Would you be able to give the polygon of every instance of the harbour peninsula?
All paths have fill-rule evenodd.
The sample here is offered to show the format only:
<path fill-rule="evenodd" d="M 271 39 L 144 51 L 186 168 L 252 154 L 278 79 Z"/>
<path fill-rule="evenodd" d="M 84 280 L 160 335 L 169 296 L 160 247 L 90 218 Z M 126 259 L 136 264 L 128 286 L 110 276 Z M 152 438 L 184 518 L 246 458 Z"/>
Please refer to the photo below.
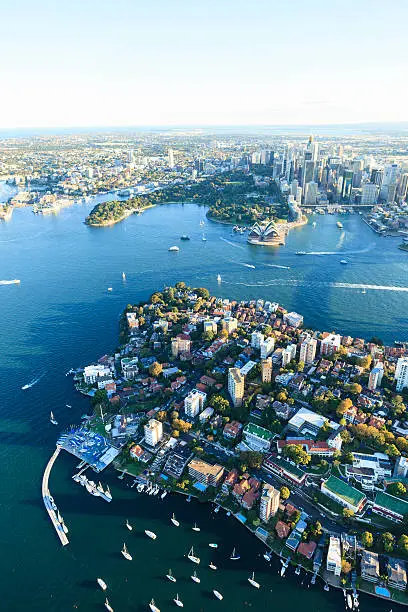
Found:
<path fill-rule="evenodd" d="M 140 486 L 162 487 L 220 505 L 250 529 L 273 551 L 293 564 L 312 572 L 312 584 L 319 575 L 326 584 L 355 591 L 362 590 L 402 604 L 408 603 L 405 593 L 408 552 L 407 437 L 406 417 L 408 352 L 406 345 L 385 347 L 377 337 L 366 340 L 305 328 L 302 315 L 267 300 L 237 301 L 212 297 L 205 288 L 191 288 L 180 282 L 152 295 L 148 302 L 127 306 L 120 323 L 120 347 L 113 356 L 106 355 L 76 374 L 76 384 L 79 391 L 92 396 L 94 413 L 80 430 L 67 432 L 58 444 L 72 453 L 71 440 L 87 431 L 98 438 L 103 458 L 111 456 L 116 468 L 133 477 Z M 94 469 L 104 469 L 105 464 L 95 460 Z"/>

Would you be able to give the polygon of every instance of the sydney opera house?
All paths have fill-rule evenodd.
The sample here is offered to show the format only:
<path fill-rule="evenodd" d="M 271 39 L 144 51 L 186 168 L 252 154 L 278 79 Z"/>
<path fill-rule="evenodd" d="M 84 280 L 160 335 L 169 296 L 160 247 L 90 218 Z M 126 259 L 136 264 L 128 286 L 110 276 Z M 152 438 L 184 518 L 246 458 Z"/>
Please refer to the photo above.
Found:
<path fill-rule="evenodd" d="M 248 236 L 248 242 L 252 244 L 268 246 L 277 246 L 285 244 L 285 232 L 273 221 L 260 223 L 256 222 L 253 226 Z"/>

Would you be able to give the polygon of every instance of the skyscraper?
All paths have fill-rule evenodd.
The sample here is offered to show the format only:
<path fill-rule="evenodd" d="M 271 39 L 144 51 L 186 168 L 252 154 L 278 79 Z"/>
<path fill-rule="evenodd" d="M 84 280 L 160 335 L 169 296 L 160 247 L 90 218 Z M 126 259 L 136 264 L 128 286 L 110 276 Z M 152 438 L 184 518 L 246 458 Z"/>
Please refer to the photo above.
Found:
<path fill-rule="evenodd" d="M 171 168 L 173 168 L 175 164 L 174 159 L 174 153 L 173 149 L 169 148 L 168 151 L 168 166 Z"/>
<path fill-rule="evenodd" d="M 362 190 L 362 195 L 361 204 L 366 205 L 372 205 L 376 204 L 378 197 L 378 186 L 373 183 L 364 183 Z"/>
<path fill-rule="evenodd" d="M 396 382 L 396 391 L 400 391 L 408 386 L 408 357 L 402 357 L 398 359 L 396 368 L 395 373 L 394 379 Z"/>
<path fill-rule="evenodd" d="M 228 390 L 233 403 L 234 407 L 238 407 L 241 406 L 244 394 L 245 378 L 241 373 L 239 368 L 230 368 L 228 372 Z"/>
<path fill-rule="evenodd" d="M 280 498 L 280 492 L 271 485 L 267 483 L 264 483 L 261 496 L 260 503 L 260 509 L 259 514 L 260 518 L 263 522 L 267 522 L 271 516 L 275 516 L 276 512 L 278 511 Z"/>
<path fill-rule="evenodd" d="M 163 427 L 162 422 L 154 419 L 150 419 L 148 423 L 144 427 L 144 438 L 146 443 L 151 446 L 156 446 L 163 436 Z"/>

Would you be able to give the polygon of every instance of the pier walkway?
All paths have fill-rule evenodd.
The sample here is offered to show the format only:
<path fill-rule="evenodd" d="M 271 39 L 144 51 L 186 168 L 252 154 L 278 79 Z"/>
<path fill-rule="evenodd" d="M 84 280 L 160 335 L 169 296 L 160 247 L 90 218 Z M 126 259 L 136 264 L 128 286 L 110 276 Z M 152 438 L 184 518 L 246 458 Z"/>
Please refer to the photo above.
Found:
<path fill-rule="evenodd" d="M 63 523 L 58 520 L 58 515 L 59 513 L 54 501 L 50 494 L 48 483 L 51 470 L 55 461 L 60 453 L 61 447 L 57 445 L 56 449 L 49 461 L 44 471 L 42 483 L 42 495 L 45 507 L 50 517 L 52 523 L 63 546 L 67 545 L 69 542 L 68 538 L 64 530 Z"/>

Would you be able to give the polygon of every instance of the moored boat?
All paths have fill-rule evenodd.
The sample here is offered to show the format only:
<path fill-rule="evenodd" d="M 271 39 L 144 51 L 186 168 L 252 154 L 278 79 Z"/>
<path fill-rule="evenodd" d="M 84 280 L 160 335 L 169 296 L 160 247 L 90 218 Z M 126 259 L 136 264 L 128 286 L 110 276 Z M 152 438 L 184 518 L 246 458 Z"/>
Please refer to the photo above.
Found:
<path fill-rule="evenodd" d="M 55 418 L 52 411 L 50 413 L 50 423 L 54 425 L 58 425 L 58 423 Z"/>
<path fill-rule="evenodd" d="M 217 590 L 213 589 L 213 593 L 217 599 L 221 600 L 223 599 L 223 595 Z"/>
<path fill-rule="evenodd" d="M 191 574 L 191 578 L 194 582 L 199 583 L 200 583 L 200 579 L 197 575 L 196 571 L 195 570 L 192 576 Z"/>
<path fill-rule="evenodd" d="M 157 535 L 153 532 L 149 530 L 145 530 L 145 534 L 150 538 L 154 540 L 157 538 Z"/>
<path fill-rule="evenodd" d="M 106 609 L 110 612 L 114 612 L 114 611 L 110 604 L 108 600 L 108 598 L 106 598 L 104 604 Z"/>
<path fill-rule="evenodd" d="M 130 526 L 130 524 L 126 518 L 126 522 L 125 524 L 128 530 L 131 531 L 132 531 L 133 528 L 131 524 Z"/>
<path fill-rule="evenodd" d="M 121 551 L 121 552 L 125 559 L 131 561 L 132 559 L 132 557 L 128 551 L 125 542 Z"/>
<path fill-rule="evenodd" d="M 105 581 L 101 578 L 97 578 L 97 583 L 104 592 L 107 588 L 107 585 Z"/>
<path fill-rule="evenodd" d="M 260 584 L 255 580 L 255 577 L 254 572 L 253 572 L 251 577 L 248 578 L 248 582 L 254 587 L 258 589 L 260 588 Z"/>
<path fill-rule="evenodd" d="M 230 556 L 230 559 L 233 560 L 238 560 L 240 559 L 240 555 L 237 552 L 235 547 L 234 547 L 232 552 Z"/>
<path fill-rule="evenodd" d="M 197 526 L 196 522 L 192 528 L 193 531 L 199 532 L 200 530 L 201 529 Z"/>
<path fill-rule="evenodd" d="M 171 568 L 170 568 L 168 572 L 168 574 L 166 574 L 167 579 L 172 582 L 176 582 L 176 578 L 173 576 Z"/>
<path fill-rule="evenodd" d="M 174 513 L 173 513 L 171 518 L 171 522 L 172 522 L 174 526 L 179 527 L 180 523 L 177 520 Z"/>
<path fill-rule="evenodd" d="M 217 568 L 213 562 L 211 561 L 209 564 L 209 568 L 213 570 L 217 570 Z"/>
<path fill-rule="evenodd" d="M 209 547 L 214 548 L 218 548 L 218 544 L 214 543 L 209 543 Z"/>
<path fill-rule="evenodd" d="M 195 563 L 198 564 L 200 563 L 200 558 L 194 555 L 194 551 L 193 546 L 192 546 L 187 556 L 189 560 L 190 560 Z"/>
<path fill-rule="evenodd" d="M 160 610 L 155 604 L 155 602 L 153 598 L 149 604 L 150 610 L 153 612 L 160 612 Z"/>
<path fill-rule="evenodd" d="M 184 605 L 180 598 L 179 597 L 178 593 L 177 593 L 175 598 L 173 600 L 178 607 L 183 607 Z"/>

